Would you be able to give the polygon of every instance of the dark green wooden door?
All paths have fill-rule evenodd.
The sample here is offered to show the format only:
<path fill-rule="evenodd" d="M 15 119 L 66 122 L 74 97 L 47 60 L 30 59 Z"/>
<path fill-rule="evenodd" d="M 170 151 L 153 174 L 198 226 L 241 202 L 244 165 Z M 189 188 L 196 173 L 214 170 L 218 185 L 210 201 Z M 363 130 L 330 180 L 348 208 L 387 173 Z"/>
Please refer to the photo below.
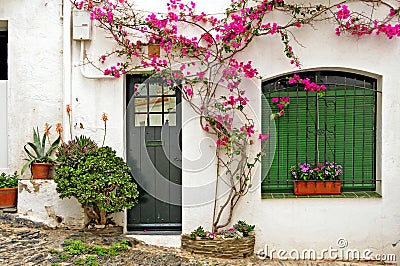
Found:
<path fill-rule="evenodd" d="M 128 211 L 128 231 L 181 231 L 181 175 L 181 119 L 180 96 L 179 91 L 159 78 L 148 78 L 141 75 L 128 75 L 127 80 L 127 102 L 126 125 L 127 163 L 131 168 L 135 179 L 139 186 L 140 192 L 138 205 Z"/>

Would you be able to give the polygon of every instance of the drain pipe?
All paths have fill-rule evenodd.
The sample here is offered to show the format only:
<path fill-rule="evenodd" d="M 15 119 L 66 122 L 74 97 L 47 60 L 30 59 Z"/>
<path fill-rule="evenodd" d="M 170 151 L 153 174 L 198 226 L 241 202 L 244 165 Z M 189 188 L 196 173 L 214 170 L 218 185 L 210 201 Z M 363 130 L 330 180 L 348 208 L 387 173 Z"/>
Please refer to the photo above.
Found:
<path fill-rule="evenodd" d="M 72 104 L 72 84 L 71 86 L 72 79 L 71 75 L 72 69 L 71 44 L 71 18 L 72 6 L 70 0 L 63 0 L 62 5 L 62 10 L 63 12 L 61 17 L 63 20 L 63 109 L 62 107 L 63 113 L 63 125 L 64 129 L 66 129 L 69 124 L 69 119 L 67 114 L 64 109 L 67 104 Z M 68 130 L 64 130 L 63 135 L 64 140 L 69 139 L 69 134 Z"/>
<path fill-rule="evenodd" d="M 115 77 L 111 76 L 99 75 L 88 75 L 85 70 L 85 64 L 87 63 L 85 49 L 85 42 L 84 40 L 80 40 L 80 62 L 80 69 L 82 76 L 86 78 L 87 79 L 114 79 L 115 81 Z"/>

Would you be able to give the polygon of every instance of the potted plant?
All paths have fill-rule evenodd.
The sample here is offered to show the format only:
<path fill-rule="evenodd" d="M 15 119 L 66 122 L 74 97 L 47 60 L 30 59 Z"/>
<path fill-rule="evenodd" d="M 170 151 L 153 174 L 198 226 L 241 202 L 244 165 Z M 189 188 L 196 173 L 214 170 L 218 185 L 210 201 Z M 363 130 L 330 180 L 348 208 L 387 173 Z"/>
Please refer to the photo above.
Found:
<path fill-rule="evenodd" d="M 14 174 L 10 174 L 2 173 L 0 175 L 0 208 L 6 208 L 15 207 L 17 206 L 18 186 L 18 179 L 17 172 L 14 172 Z"/>
<path fill-rule="evenodd" d="M 291 174 L 294 179 L 294 195 L 316 195 L 337 194 L 341 194 L 341 184 L 340 177 L 342 174 L 342 166 L 334 162 L 326 162 L 322 163 L 316 163 L 311 165 L 307 163 L 298 164 L 291 167 Z"/>
<path fill-rule="evenodd" d="M 250 225 L 243 221 L 238 221 L 233 227 L 226 230 L 222 229 L 215 232 L 206 231 L 200 226 L 189 234 L 184 234 L 181 239 L 182 243 L 182 248 L 190 252 L 194 253 L 223 258 L 236 259 L 243 258 L 252 255 L 254 252 L 255 239 L 254 232 L 255 225 Z"/>
<path fill-rule="evenodd" d="M 110 214 L 122 211 L 126 208 L 133 207 L 138 196 L 138 192 L 137 187 L 132 178 L 130 170 L 125 161 L 120 157 L 116 156 L 116 152 L 109 147 L 98 147 L 96 143 L 89 138 L 82 136 L 61 145 L 57 152 L 57 156 L 59 165 L 55 170 L 55 174 L 54 181 L 58 184 L 56 189 L 59 194 L 60 198 L 68 198 L 75 197 L 82 206 L 89 220 L 88 226 L 94 226 L 97 228 L 104 228 L 106 225 L 113 224 Z"/>
<path fill-rule="evenodd" d="M 38 128 L 33 130 L 33 142 L 29 142 L 23 147 L 28 157 L 26 162 L 21 171 L 22 175 L 28 167 L 30 167 L 33 179 L 47 179 L 51 168 L 55 164 L 55 159 L 50 156 L 56 148 L 57 148 L 61 138 L 60 134 L 57 139 L 52 143 L 50 143 L 49 136 L 50 132 L 49 131 L 51 127 L 46 123 L 46 129 L 41 139 Z M 46 141 L 49 143 L 50 147 L 46 150 Z"/>

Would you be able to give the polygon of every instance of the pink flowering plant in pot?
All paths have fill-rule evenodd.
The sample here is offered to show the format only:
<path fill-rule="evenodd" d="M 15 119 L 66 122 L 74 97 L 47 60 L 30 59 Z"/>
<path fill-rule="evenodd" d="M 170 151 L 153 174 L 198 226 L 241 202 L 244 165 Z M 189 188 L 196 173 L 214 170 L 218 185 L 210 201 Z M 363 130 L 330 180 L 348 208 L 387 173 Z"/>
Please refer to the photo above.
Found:
<path fill-rule="evenodd" d="M 295 165 L 291 167 L 290 171 L 294 179 L 294 195 L 320 195 L 341 194 L 341 183 L 340 178 L 343 172 L 341 165 L 333 162 L 325 162 L 323 163 L 316 163 L 312 165 L 305 163 Z"/>
<path fill-rule="evenodd" d="M 292 176 L 296 180 L 301 180 L 306 181 L 311 180 L 315 181 L 318 180 L 322 181 L 331 180 L 340 180 L 341 176 L 343 172 L 342 169 L 342 165 L 338 164 L 334 162 L 327 162 L 320 163 L 316 163 L 311 165 L 308 163 L 299 163 L 291 167 L 290 171 Z"/>

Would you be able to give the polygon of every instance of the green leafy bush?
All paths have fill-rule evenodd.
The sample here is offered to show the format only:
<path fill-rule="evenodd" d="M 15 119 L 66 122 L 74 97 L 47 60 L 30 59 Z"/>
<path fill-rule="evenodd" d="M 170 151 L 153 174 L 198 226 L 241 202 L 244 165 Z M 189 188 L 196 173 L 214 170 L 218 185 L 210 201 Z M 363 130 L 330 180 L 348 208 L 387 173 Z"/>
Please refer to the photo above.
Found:
<path fill-rule="evenodd" d="M 0 188 L 13 188 L 18 186 L 18 177 L 17 172 L 14 172 L 14 174 L 10 174 L 2 173 L 0 175 Z"/>
<path fill-rule="evenodd" d="M 56 189 L 59 194 L 60 198 L 66 198 L 75 197 L 83 207 L 86 213 L 91 220 L 90 223 L 105 225 L 112 222 L 108 216 L 113 213 L 122 211 L 125 208 L 132 208 L 136 202 L 138 195 L 137 185 L 134 183 L 130 173 L 130 169 L 122 158 L 116 156 L 116 152 L 109 147 L 96 147 L 93 141 L 81 137 L 82 143 L 70 143 L 65 146 L 61 146 L 58 152 L 59 156 L 59 167 L 55 169 L 55 174 L 54 181 L 58 184 Z M 81 144 L 86 142 L 87 146 Z"/>

